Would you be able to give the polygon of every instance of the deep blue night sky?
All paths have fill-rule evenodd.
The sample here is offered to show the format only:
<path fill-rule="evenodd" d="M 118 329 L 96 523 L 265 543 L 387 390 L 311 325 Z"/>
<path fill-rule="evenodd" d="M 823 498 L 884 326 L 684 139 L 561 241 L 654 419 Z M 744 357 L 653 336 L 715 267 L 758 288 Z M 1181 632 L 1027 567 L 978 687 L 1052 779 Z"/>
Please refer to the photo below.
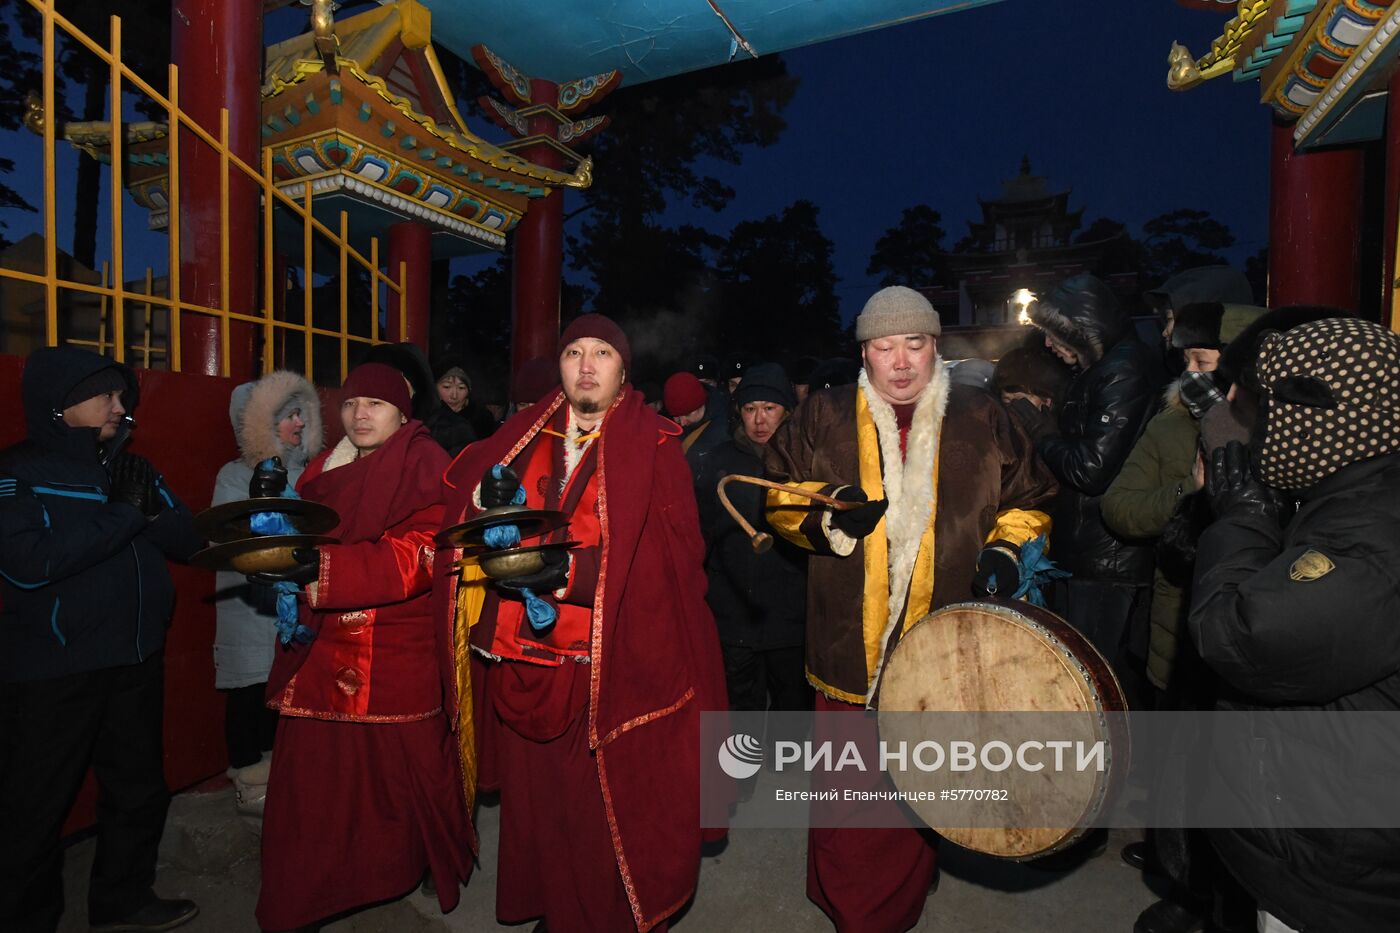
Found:
<path fill-rule="evenodd" d="M 864 271 L 875 242 L 907 206 L 925 202 L 942 213 L 949 248 L 965 231 L 965 221 L 978 215 L 976 197 L 995 196 L 1026 154 L 1055 189 L 1072 188 L 1071 208 L 1083 208 L 1085 223 L 1106 215 L 1135 227 L 1157 214 L 1180 207 L 1207 208 L 1238 237 L 1230 258 L 1239 263 L 1266 243 L 1268 110 L 1258 103 L 1258 84 L 1219 79 L 1181 95 L 1165 89 L 1166 59 L 1172 40 L 1181 40 L 1199 57 L 1226 21 L 1224 16 L 1181 8 L 1172 0 L 1009 0 L 786 53 L 789 70 L 802 81 L 786 113 L 788 129 L 777 146 L 745 151 L 742 165 L 703 165 L 734 188 L 737 196 L 720 215 L 674 204 L 663 221 L 698 223 L 722 234 L 740 220 L 761 218 L 803 197 L 818 203 L 822 228 L 833 240 L 843 314 L 852 316 L 875 286 Z M 128 208 L 128 270 L 150 263 L 163 272 L 166 237 L 145 231 L 145 211 Z M 38 140 L 24 131 L 0 134 L 0 150 L 23 166 L 37 166 Z M 305 28 L 305 7 L 293 6 L 267 18 L 268 42 Z M 39 172 L 22 169 L 8 179 L 35 203 L 40 201 Z M 12 240 L 40 227 L 38 215 L 5 211 Z M 71 244 L 70 187 L 60 193 L 60 247 Z M 71 178 L 73 149 L 59 146 L 59 179 Z M 97 250 L 107 252 L 105 176 Z M 455 271 L 472 271 L 482 260 L 457 261 Z M 489 139 L 502 137 L 495 127 L 473 126 Z"/>
<path fill-rule="evenodd" d="M 1085 224 L 1105 215 L 1136 226 L 1163 212 L 1182 207 L 1208 208 L 1234 231 L 1238 242 L 1230 257 L 1238 263 L 1267 243 L 1268 109 L 1260 104 L 1258 84 L 1219 79 L 1184 94 L 1166 89 L 1167 56 L 1172 40 L 1182 41 L 1199 57 L 1224 24 L 1224 17 L 1179 7 L 1171 0 L 1012 0 L 787 53 L 783 56 L 802 83 L 787 111 L 789 128 L 779 145 L 747 153 L 741 167 L 717 166 L 714 171 L 739 193 L 723 217 L 706 224 L 723 231 L 742 219 L 764 216 L 804 196 L 820 205 L 822 230 L 835 241 L 843 313 L 853 316 L 876 283 L 864 272 L 875 241 L 911 204 L 926 203 L 942 213 L 948 248 L 966 232 L 965 221 L 979 215 L 976 198 L 997 196 L 1001 180 L 1017 173 L 1023 153 L 1056 191 L 1072 187 L 1071 209 L 1084 208 Z"/>
<path fill-rule="evenodd" d="M 843 315 L 851 318 L 878 283 L 864 272 L 876 240 L 911 204 L 926 203 L 942 213 L 947 249 L 966 232 L 966 221 L 980 215 L 976 198 L 997 196 L 1001 180 L 1016 174 L 1024 154 L 1055 191 L 1072 188 L 1071 209 L 1084 208 L 1084 224 L 1109 216 L 1132 227 L 1179 207 L 1207 208 L 1234 231 L 1237 241 L 1229 256 L 1238 265 L 1267 243 L 1268 110 L 1259 103 L 1259 84 L 1218 79 L 1184 94 L 1166 89 L 1167 54 L 1174 39 L 1201 56 L 1227 20 L 1224 16 L 1179 7 L 1173 0 L 1009 0 L 785 53 L 789 71 L 802 81 L 785 114 L 789 128 L 775 147 L 746 149 L 741 166 L 708 162 L 702 166 L 735 189 L 736 199 L 720 214 L 674 203 L 664 217 L 667 223 L 692 222 L 724 234 L 738 221 L 760 218 L 804 197 L 819 205 L 821 228 L 833 241 Z M 458 262 L 464 272 L 481 267 L 481 260 Z"/>

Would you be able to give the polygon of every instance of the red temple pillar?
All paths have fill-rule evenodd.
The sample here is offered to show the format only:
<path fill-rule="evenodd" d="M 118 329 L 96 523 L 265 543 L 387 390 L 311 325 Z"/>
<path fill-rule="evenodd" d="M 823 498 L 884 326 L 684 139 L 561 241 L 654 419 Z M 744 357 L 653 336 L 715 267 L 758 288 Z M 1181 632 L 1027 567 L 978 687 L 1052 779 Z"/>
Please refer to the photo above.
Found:
<path fill-rule="evenodd" d="M 517 372 L 522 364 L 534 357 L 555 355 L 559 333 L 563 251 L 563 191 L 554 189 L 548 196 L 534 202 L 513 232 L 512 281 L 512 372 Z M 546 168 L 561 169 L 565 160 L 558 150 L 542 142 L 522 149 L 517 154 Z M 530 79 L 530 91 L 533 104 L 553 105 L 558 95 L 558 86 L 550 81 Z M 554 136 L 557 124 L 547 113 L 528 117 L 527 128 L 528 136 Z"/>
<path fill-rule="evenodd" d="M 1400 272 L 1396 265 L 1397 233 L 1400 228 L 1400 70 L 1390 78 L 1385 137 L 1384 249 L 1383 262 L 1384 273 L 1381 306 L 1382 321 L 1395 330 L 1400 330 L 1400 309 L 1396 306 L 1400 299 L 1400 290 L 1397 290 L 1396 279 Z"/>
<path fill-rule="evenodd" d="M 1268 305 L 1274 307 L 1290 304 L 1324 304 L 1354 311 L 1360 306 L 1360 251 L 1364 155 L 1358 148 L 1299 153 L 1293 149 L 1293 125 L 1275 122 L 1271 130 L 1270 223 Z"/>
<path fill-rule="evenodd" d="M 179 106 L 216 139 L 220 132 L 220 108 L 229 110 L 229 143 L 231 151 L 250 165 L 259 166 L 262 63 L 262 4 L 253 0 L 179 0 L 172 8 L 171 28 L 172 60 L 180 69 Z M 180 248 L 180 299 L 206 307 L 221 307 L 220 154 L 186 129 L 179 132 Z M 230 170 L 228 211 L 229 310 L 251 315 L 257 311 L 259 205 L 256 186 L 237 169 Z M 218 376 L 221 368 L 220 322 L 209 316 L 189 312 L 180 317 L 181 370 Z M 240 380 L 254 376 L 253 327 L 247 323 L 230 322 L 230 375 Z"/>
<path fill-rule="evenodd" d="M 386 339 L 397 343 L 400 339 L 400 315 L 404 318 L 405 326 L 403 339 L 415 344 L 426 352 L 429 330 L 430 295 L 432 274 L 431 228 L 423 222 L 406 222 L 390 225 L 388 232 L 388 264 L 387 273 L 392 280 L 398 281 L 401 261 L 405 271 L 403 300 L 391 289 L 389 293 Z"/>

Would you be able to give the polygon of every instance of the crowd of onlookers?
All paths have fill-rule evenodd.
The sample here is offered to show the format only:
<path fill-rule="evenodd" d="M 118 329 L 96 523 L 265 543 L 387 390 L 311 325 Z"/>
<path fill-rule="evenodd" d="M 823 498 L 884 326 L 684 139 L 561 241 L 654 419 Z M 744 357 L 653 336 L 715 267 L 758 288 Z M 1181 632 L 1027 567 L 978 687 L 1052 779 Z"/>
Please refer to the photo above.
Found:
<path fill-rule="evenodd" d="M 948 383 L 970 388 L 1007 445 L 1059 484 L 1050 506 L 1050 556 L 1067 575 L 1045 587 L 1044 600 L 1103 654 L 1136 710 L 1267 709 L 1394 710 L 1400 707 L 1400 593 L 1394 570 L 1400 502 L 1400 349 L 1393 333 L 1332 308 L 1255 306 L 1244 276 L 1222 266 L 1186 271 L 1147 295 L 1161 329 L 1153 346 L 1102 281 L 1076 275 L 1029 307 L 1034 330 L 997 360 L 936 360 L 937 314 L 918 331 Z M 234 389 L 229 413 L 240 456 L 219 470 L 212 503 L 298 494 L 335 506 L 342 518 L 333 562 L 313 547 L 296 551 L 298 570 L 281 580 L 222 571 L 217 580 L 216 686 L 227 693 L 225 738 L 240 810 L 253 817 L 276 805 L 278 858 L 259 913 L 264 928 L 283 929 L 354 906 L 329 900 L 306 907 L 304 891 L 337 867 L 300 864 L 298 847 L 323 809 L 267 798 L 275 742 L 280 780 L 306 789 L 324 772 L 366 758 L 395 762 L 419 820 L 444 829 L 435 847 L 391 819 L 360 828 L 407 858 L 365 884 L 386 897 L 427 874 L 467 877 L 472 836 L 441 698 L 453 685 L 412 673 L 439 669 L 443 651 L 429 623 L 430 568 L 421 565 L 444 521 L 441 482 L 451 458 L 492 436 L 512 414 L 558 394 L 561 359 L 533 359 L 515 372 L 505 412 L 482 403 L 464 366 L 399 343 L 375 347 L 342 387 L 341 440 L 327 450 L 320 396 L 302 376 L 280 371 Z M 84 350 L 38 350 L 23 373 L 28 441 L 0 453 L 0 551 L 5 623 L 0 635 L 1 805 L 12 840 L 0 869 L 0 916 L 50 930 L 62 908 L 57 827 L 90 761 L 103 787 L 89 911 L 95 929 L 167 929 L 193 916 L 193 903 L 156 899 L 150 888 L 167 799 L 159 762 L 162 639 L 174 595 L 164 559 L 186 560 L 198 547 L 188 511 L 148 461 L 124 449 L 137 396 L 132 372 Z M 700 355 L 644 398 L 669 419 L 693 481 L 704 567 L 732 709 L 811 710 L 808 554 L 788 536 L 761 553 L 723 507 L 716 487 L 725 476 L 772 474 L 771 442 L 814 395 L 867 378 L 858 360 L 753 361 Z M 1159 829 L 1121 853 L 1127 862 L 1167 880 L 1166 896 L 1137 919 L 1137 933 L 1223 929 L 1384 930 L 1400 908 L 1400 855 L 1392 832 L 1242 829 L 1225 833 Z M 545 629 L 591 612 L 568 605 L 581 558 L 560 558 L 519 589 L 519 627 L 553 611 Z M 973 592 L 995 594 L 989 574 L 1018 579 L 1018 547 L 994 540 L 978 560 Z M 585 451 L 603 416 L 565 393 L 580 419 L 560 408 L 557 436 Z M 729 485 L 731 504 L 756 529 L 770 528 L 771 499 L 755 485 Z M 523 476 L 486 476 L 473 507 L 524 502 Z M 1221 750 L 1226 791 L 1249 795 L 1247 750 Z M 863 520 L 831 520 L 852 541 L 870 533 L 885 510 L 861 496 Z M 327 806 L 374 793 L 349 779 L 318 790 Z M 610 322 L 578 339 L 607 348 L 627 342 Z M 893 403 L 890 419 L 900 418 L 899 458 L 917 405 Z M 564 486 L 550 491 L 538 464 L 545 501 L 578 507 Z M 1090 856 L 1106 836 L 1092 833 L 1072 856 Z M 113 614 L 134 620 L 134 631 L 101 624 Z M 384 723 L 394 727 L 347 732 L 344 723 Z M 373 657 L 358 636 L 374 621 Z"/>

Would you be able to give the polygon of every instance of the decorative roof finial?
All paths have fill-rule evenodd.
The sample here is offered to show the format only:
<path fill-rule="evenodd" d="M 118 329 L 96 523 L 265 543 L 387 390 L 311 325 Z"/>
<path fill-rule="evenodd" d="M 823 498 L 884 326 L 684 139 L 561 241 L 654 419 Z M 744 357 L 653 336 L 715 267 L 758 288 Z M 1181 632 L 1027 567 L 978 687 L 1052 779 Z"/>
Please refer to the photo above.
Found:
<path fill-rule="evenodd" d="M 1023 157 L 1021 163 L 1020 174 L 1023 176 L 1031 176 L 1031 165 L 1028 154 L 1023 154 Z"/>
<path fill-rule="evenodd" d="M 333 74 L 339 74 L 339 69 L 336 59 L 340 46 L 339 39 L 334 30 L 334 12 L 339 6 L 332 0 L 310 0 L 311 12 L 311 24 L 314 37 L 314 46 L 326 69 Z"/>

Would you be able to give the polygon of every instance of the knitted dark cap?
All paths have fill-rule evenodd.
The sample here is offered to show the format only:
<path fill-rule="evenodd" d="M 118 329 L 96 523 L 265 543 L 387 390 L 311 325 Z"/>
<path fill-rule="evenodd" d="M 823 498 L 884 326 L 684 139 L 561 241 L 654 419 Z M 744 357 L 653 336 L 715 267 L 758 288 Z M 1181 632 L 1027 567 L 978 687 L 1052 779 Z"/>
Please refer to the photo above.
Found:
<path fill-rule="evenodd" d="M 735 404 L 740 407 L 751 402 L 764 401 L 776 403 L 790 410 L 796 406 L 796 399 L 790 384 L 781 366 L 773 363 L 753 365 L 747 369 L 734 394 Z"/>
<path fill-rule="evenodd" d="M 62 405 L 65 409 L 86 401 L 94 397 L 112 392 L 125 392 L 128 388 L 128 384 L 121 371 L 115 366 L 96 371 L 79 382 L 65 395 Z"/>
<path fill-rule="evenodd" d="M 364 363 L 350 372 L 341 390 L 341 400 L 360 397 L 380 399 L 397 407 L 402 414 L 411 417 L 413 413 L 408 381 L 400 371 L 384 363 Z"/>
<path fill-rule="evenodd" d="M 631 370 L 632 361 L 630 345 L 621 328 L 607 316 L 597 313 L 588 313 L 580 316 L 570 323 L 561 335 L 558 345 L 558 354 L 561 355 L 569 344 L 581 338 L 591 338 L 601 340 L 612 346 L 621 356 L 625 368 Z"/>

